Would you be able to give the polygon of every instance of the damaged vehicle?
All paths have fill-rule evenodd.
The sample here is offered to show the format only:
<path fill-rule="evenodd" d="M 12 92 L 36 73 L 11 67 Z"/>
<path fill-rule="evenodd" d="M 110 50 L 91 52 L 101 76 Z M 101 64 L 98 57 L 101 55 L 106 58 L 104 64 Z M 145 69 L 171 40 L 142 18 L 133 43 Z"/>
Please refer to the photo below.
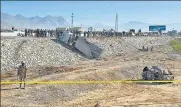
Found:
<path fill-rule="evenodd" d="M 149 68 L 146 66 L 143 70 L 142 75 L 142 79 L 145 80 L 162 80 L 163 81 L 164 80 L 169 81 L 173 81 L 174 80 L 174 76 L 170 70 L 162 69 L 157 66 L 153 66 L 150 68 Z"/>
<path fill-rule="evenodd" d="M 72 32 L 67 30 L 65 31 L 61 31 L 61 33 L 58 33 L 57 38 L 58 40 L 67 46 L 71 47 L 71 48 L 76 50 L 80 52 L 85 56 L 90 59 L 99 59 L 100 56 L 102 52 L 102 49 L 101 48 L 86 40 L 86 38 L 80 36 L 75 34 L 76 33 L 70 33 Z"/>

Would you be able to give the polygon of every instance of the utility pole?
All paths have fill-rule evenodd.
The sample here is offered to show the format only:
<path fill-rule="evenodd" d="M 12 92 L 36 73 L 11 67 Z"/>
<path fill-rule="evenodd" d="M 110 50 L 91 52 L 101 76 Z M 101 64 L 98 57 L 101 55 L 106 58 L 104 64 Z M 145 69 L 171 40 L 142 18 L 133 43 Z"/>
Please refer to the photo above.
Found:
<path fill-rule="evenodd" d="M 73 29 L 73 20 L 74 16 L 72 12 L 72 16 L 70 17 L 72 17 L 72 21 L 71 26 Z"/>
<path fill-rule="evenodd" d="M 118 14 L 116 12 L 116 16 L 115 25 L 115 31 L 118 32 Z"/>

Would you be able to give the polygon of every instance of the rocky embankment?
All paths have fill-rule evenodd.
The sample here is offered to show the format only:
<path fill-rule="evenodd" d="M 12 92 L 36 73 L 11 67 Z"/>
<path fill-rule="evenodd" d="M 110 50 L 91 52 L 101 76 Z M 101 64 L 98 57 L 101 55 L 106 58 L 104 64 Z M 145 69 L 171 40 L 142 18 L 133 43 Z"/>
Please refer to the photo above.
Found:
<path fill-rule="evenodd" d="M 21 39 L 17 38 L 19 39 L 2 39 L 1 42 L 1 70 L 2 72 L 7 71 L 13 69 L 19 65 L 21 61 L 24 61 L 28 67 L 40 66 L 45 65 L 68 65 L 72 64 L 77 63 L 82 60 L 89 60 L 84 57 L 73 51 L 68 49 L 55 41 L 56 40 L 52 40 L 49 38 L 31 38 L 27 39 L 25 38 Z M 140 50 L 144 44 L 145 47 L 157 46 L 162 45 L 170 43 L 168 42 L 173 38 L 169 37 L 124 37 L 120 38 L 116 37 L 98 37 L 94 38 L 90 38 L 87 40 L 97 45 L 103 49 L 103 51 L 101 55 L 101 57 L 105 57 L 107 56 L 133 52 L 138 51 L 138 47 Z"/>

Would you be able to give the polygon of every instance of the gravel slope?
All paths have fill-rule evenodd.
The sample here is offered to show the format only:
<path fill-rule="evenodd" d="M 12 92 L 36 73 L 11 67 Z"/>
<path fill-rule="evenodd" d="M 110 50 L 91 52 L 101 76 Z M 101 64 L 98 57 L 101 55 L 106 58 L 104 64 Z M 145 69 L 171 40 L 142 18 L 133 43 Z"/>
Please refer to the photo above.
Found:
<path fill-rule="evenodd" d="M 49 38 L 23 38 L 18 38 L 14 39 L 2 39 L 1 42 L 1 71 L 3 72 L 16 68 L 21 61 L 25 61 L 27 67 L 39 66 L 46 65 L 68 65 L 72 64 L 77 63 L 82 60 L 89 60 L 82 56 L 66 48 L 60 44 L 55 42 Z M 101 47 L 103 50 L 101 57 L 104 57 L 112 55 L 116 55 L 122 53 L 128 53 L 138 51 L 137 47 L 138 48 L 142 48 L 143 45 L 148 46 L 155 46 L 167 44 L 173 38 L 169 37 L 125 37 L 121 38 L 115 37 L 106 37 L 108 38 L 102 37 L 99 37 L 95 38 L 90 38 L 87 40 Z"/>

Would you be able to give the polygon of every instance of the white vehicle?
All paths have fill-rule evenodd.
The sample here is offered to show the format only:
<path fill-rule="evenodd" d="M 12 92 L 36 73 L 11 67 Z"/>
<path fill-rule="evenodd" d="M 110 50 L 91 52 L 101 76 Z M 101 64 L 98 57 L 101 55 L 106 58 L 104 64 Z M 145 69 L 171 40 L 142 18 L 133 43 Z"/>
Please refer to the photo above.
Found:
<path fill-rule="evenodd" d="M 76 36 L 76 37 L 69 31 L 64 31 L 61 33 L 60 31 L 59 33 L 57 37 L 58 37 L 59 41 L 60 41 L 68 46 L 70 46 L 70 47 L 75 49 L 82 53 L 87 57 L 91 59 L 96 58 L 98 58 L 100 55 L 102 51 L 102 49 L 95 45 L 87 41 L 86 38 L 80 36 Z"/>
<path fill-rule="evenodd" d="M 24 36 L 25 34 L 25 32 L 21 31 L 14 31 L 14 33 L 18 36 Z"/>
<path fill-rule="evenodd" d="M 24 35 L 25 33 L 21 31 L 12 31 L 10 32 L 1 32 L 1 36 L 15 36 Z"/>

